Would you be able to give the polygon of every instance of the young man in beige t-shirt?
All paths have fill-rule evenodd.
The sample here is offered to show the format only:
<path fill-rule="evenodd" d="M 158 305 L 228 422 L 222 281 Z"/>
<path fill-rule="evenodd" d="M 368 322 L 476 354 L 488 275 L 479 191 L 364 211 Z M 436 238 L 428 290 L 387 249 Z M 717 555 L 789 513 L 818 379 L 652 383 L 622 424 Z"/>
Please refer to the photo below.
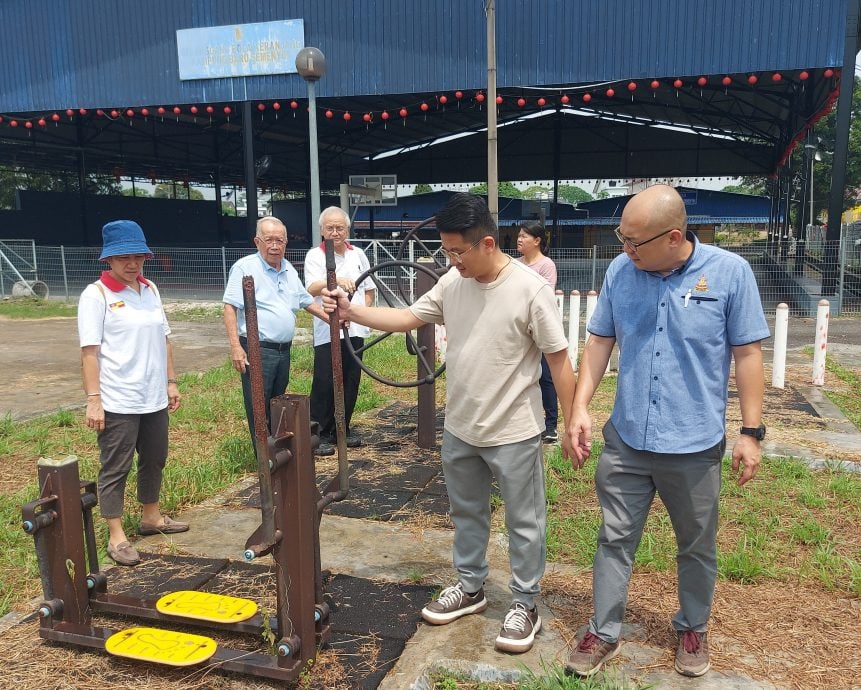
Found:
<path fill-rule="evenodd" d="M 518 653 L 529 651 L 542 622 L 535 605 L 546 557 L 545 539 L 546 517 L 541 436 L 544 429 L 544 414 L 538 382 L 542 352 L 549 362 L 567 423 L 576 380 L 567 353 L 567 343 L 553 292 L 544 279 L 499 250 L 497 228 L 483 198 L 463 193 L 454 195 L 435 217 L 444 252 L 455 270 L 449 270 L 431 290 L 410 307 L 400 309 L 367 307 L 350 303 L 343 291 L 323 291 L 325 309 L 333 312 L 336 298 L 341 318 L 387 332 L 403 332 L 431 323 L 447 325 L 447 400 L 441 457 L 455 530 L 452 556 L 459 580 L 421 610 L 424 619 L 431 624 L 445 624 L 487 608 L 483 587 L 488 571 L 486 549 L 490 532 L 490 499 L 492 482 L 495 476 L 505 504 L 510 554 L 512 603 L 495 644 L 498 650 Z M 564 457 L 573 455 L 573 437 L 566 431 L 561 440 Z"/>

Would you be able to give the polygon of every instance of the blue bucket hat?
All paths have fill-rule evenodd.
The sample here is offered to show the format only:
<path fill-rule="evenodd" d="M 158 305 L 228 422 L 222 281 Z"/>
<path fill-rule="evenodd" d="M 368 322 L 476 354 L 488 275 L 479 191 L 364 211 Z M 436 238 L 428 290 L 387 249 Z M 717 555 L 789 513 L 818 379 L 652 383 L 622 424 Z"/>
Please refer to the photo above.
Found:
<path fill-rule="evenodd" d="M 138 223 L 130 220 L 116 220 L 105 224 L 102 229 L 103 239 L 103 248 L 99 260 L 103 261 L 109 257 L 133 254 L 146 254 L 147 258 L 152 258 L 153 254 L 148 246 L 142 229 Z"/>

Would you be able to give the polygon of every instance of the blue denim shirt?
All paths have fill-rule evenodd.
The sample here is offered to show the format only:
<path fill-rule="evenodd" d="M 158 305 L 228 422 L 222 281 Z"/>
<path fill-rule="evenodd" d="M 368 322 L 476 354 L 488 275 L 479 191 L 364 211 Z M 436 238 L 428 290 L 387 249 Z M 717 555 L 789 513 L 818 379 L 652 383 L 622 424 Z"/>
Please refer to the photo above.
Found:
<path fill-rule="evenodd" d="M 273 268 L 256 252 L 237 261 L 231 268 L 226 289 L 222 301 L 237 308 L 239 336 L 247 336 L 242 285 L 242 278 L 247 275 L 254 277 L 259 337 L 261 341 L 280 343 L 292 342 L 295 331 L 295 313 L 311 304 L 313 299 L 303 286 L 296 270 L 290 263 L 283 259 L 279 271 Z"/>
<path fill-rule="evenodd" d="M 610 420 L 624 442 L 635 449 L 665 453 L 686 453 L 702 451 L 718 443 L 725 436 L 725 418 L 732 347 L 762 340 L 769 334 L 752 268 L 743 258 L 716 247 L 699 243 L 690 231 L 687 238 L 694 242 L 694 250 L 684 266 L 667 276 L 638 269 L 624 252 L 615 258 L 609 266 L 595 310 L 587 328 L 591 334 L 616 338 L 620 353 L 616 400 Z"/>

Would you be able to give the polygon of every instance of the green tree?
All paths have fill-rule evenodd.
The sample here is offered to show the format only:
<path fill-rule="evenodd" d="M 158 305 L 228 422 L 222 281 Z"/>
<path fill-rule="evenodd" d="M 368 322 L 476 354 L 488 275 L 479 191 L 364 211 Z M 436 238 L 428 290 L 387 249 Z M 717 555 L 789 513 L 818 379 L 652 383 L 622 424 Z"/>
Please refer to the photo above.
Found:
<path fill-rule="evenodd" d="M 155 188 L 153 196 L 156 198 L 170 198 L 196 200 L 203 200 L 204 196 L 200 191 L 189 187 L 187 189 L 182 183 L 172 184 L 160 183 Z"/>
<path fill-rule="evenodd" d="M 419 183 L 414 187 L 413 195 L 417 195 L 431 193 L 433 192 L 431 185 L 426 183 Z"/>
<path fill-rule="evenodd" d="M 522 198 L 527 199 L 548 199 L 552 198 L 553 189 L 540 185 L 532 185 L 522 191 Z"/>
<path fill-rule="evenodd" d="M 760 196 L 766 194 L 766 188 L 765 179 L 760 177 L 746 177 L 742 179 L 742 184 L 732 185 L 728 185 L 722 188 L 721 192 L 730 193 Z"/>
<path fill-rule="evenodd" d="M 11 209 L 15 207 L 15 191 L 19 189 L 33 191 L 44 191 L 70 193 L 79 193 L 78 176 L 73 174 L 60 174 L 31 171 L 15 166 L 0 166 L 0 208 Z M 88 175 L 86 181 L 86 190 L 88 194 L 120 194 L 120 185 L 112 176 Z"/>
<path fill-rule="evenodd" d="M 146 189 L 139 187 L 124 187 L 121 191 L 121 195 L 130 197 L 143 198 L 148 198 L 153 195 Z"/>
<path fill-rule="evenodd" d="M 506 181 L 498 182 L 498 196 L 508 198 L 522 198 L 522 193 L 516 188 L 512 182 Z M 486 195 L 488 190 L 487 183 L 482 183 L 469 189 L 469 193 L 480 195 Z"/>
<path fill-rule="evenodd" d="M 558 190 L 558 194 L 560 199 L 572 204 L 593 200 L 593 196 L 581 188 L 574 185 L 559 185 Z"/>

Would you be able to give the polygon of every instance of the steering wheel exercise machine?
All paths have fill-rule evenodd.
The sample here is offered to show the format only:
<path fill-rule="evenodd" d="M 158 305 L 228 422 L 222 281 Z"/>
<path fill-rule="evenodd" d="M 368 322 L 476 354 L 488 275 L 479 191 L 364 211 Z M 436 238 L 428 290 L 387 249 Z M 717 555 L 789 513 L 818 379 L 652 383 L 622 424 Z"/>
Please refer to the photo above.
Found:
<path fill-rule="evenodd" d="M 323 596 L 320 556 L 320 521 L 327 506 L 348 496 L 349 486 L 345 433 L 341 348 L 332 347 L 338 458 L 338 472 L 321 492 L 316 484 L 313 450 L 319 443 L 307 396 L 287 394 L 271 399 L 271 430 L 266 429 L 259 335 L 253 277 L 243 279 L 262 523 L 246 541 L 243 558 L 248 561 L 272 554 L 276 584 L 276 609 L 273 616 L 261 612 L 253 600 L 193 590 L 176 591 L 156 599 L 138 598 L 109 592 L 109 576 L 99 569 L 93 510 L 97 504 L 96 482 L 80 480 L 76 456 L 58 460 L 43 457 L 37 462 L 40 497 L 22 507 L 22 528 L 34 538 L 44 599 L 39 608 L 41 638 L 62 643 L 102 650 L 113 655 L 174 666 L 188 666 L 205 663 L 227 671 L 293 683 L 314 661 L 317 649 L 331 637 L 330 612 Z M 369 376 L 394 386 L 419 386 L 419 445 L 432 448 L 434 429 L 434 381 L 444 367 L 434 368 L 432 324 L 419 329 L 418 341 L 407 333 L 407 348 L 418 357 L 417 380 L 405 383 L 386 380 L 367 367 L 358 355 L 391 334 L 382 334 L 353 355 Z M 401 260 L 416 230 L 404 239 L 396 261 L 381 263 L 363 274 L 356 282 L 371 279 L 388 304 L 409 301 L 399 273 L 395 292 L 381 281 L 379 271 L 415 272 L 419 293 L 430 288 L 443 267 Z M 253 635 L 260 641 L 274 633 L 272 654 L 220 646 L 211 636 L 170 630 L 171 625 Z M 93 613 L 121 615 L 149 621 L 164 627 L 138 626 L 117 630 L 93 625 Z M 326 242 L 327 286 L 336 287 L 334 252 L 331 241 Z M 340 338 L 337 310 L 331 317 L 332 342 Z"/>

